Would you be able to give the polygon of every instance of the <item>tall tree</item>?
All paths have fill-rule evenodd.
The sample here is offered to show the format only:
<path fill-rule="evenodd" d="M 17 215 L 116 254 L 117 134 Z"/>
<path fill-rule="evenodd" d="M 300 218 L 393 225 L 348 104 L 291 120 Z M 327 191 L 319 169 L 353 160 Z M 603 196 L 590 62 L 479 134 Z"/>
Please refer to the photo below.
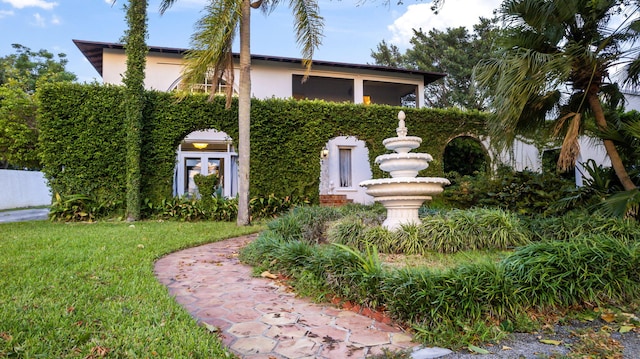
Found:
<path fill-rule="evenodd" d="M 27 47 L 20 44 L 12 44 L 15 53 L 0 58 L 0 85 L 6 84 L 11 81 L 28 93 L 35 93 L 38 82 L 49 82 L 72 81 L 76 81 L 76 75 L 65 70 L 68 60 L 63 52 L 56 55 L 46 50 L 42 49 L 36 52 Z"/>
<path fill-rule="evenodd" d="M 478 24 L 474 25 L 472 33 L 464 27 L 449 28 L 444 31 L 433 29 L 425 33 L 422 29 L 414 30 L 414 34 L 410 40 L 411 46 L 403 55 L 394 44 L 389 45 L 384 41 L 378 44 L 376 52 L 372 51 L 371 55 L 374 59 L 376 64 L 381 65 L 437 72 L 447 73 L 447 77 L 440 81 L 425 86 L 425 100 L 430 106 L 439 108 L 456 107 L 484 110 L 487 102 L 487 92 L 479 91 L 472 84 L 472 69 L 481 60 L 490 58 L 493 41 L 497 34 L 496 20 L 480 18 Z"/>
<path fill-rule="evenodd" d="M 56 56 L 46 50 L 33 51 L 28 47 L 18 44 L 12 44 L 15 53 L 0 58 L 0 168 L 33 169 L 41 168 L 38 156 L 38 131 L 36 119 L 37 103 L 35 94 L 38 86 L 45 82 L 75 81 L 76 75 L 65 70 L 67 62 L 66 55 L 61 53 Z"/>
<path fill-rule="evenodd" d="M 239 26 L 240 38 L 240 67 L 238 116 L 239 128 L 238 148 L 239 158 L 238 225 L 246 225 L 250 223 L 249 203 L 250 175 L 250 127 L 251 85 L 250 71 L 251 67 L 250 38 L 250 8 L 260 9 L 267 13 L 272 12 L 281 0 L 258 0 L 254 2 L 247 0 L 211 0 L 203 16 L 196 25 L 196 33 L 192 36 L 191 49 L 186 56 L 186 63 L 183 72 L 183 81 L 193 84 L 201 83 L 205 77 L 213 72 L 215 84 L 225 75 L 233 73 L 233 63 L 231 49 L 236 30 Z M 289 6 L 293 11 L 297 42 L 302 47 L 303 63 L 309 70 L 314 51 L 321 44 L 323 20 L 319 13 L 318 0 L 289 0 Z M 161 14 L 174 4 L 177 0 L 161 0 Z"/>
<path fill-rule="evenodd" d="M 140 198 L 141 166 L 140 162 L 141 152 L 141 132 L 143 125 L 144 95 L 144 85 L 146 58 L 148 50 L 145 39 L 147 35 L 147 0 L 130 0 L 126 10 L 128 29 L 125 35 L 125 51 L 127 58 L 126 63 L 127 67 L 123 81 L 126 87 L 125 111 L 126 115 L 125 123 L 127 129 L 126 146 L 127 196 L 126 215 L 127 221 L 137 221 L 140 216 Z"/>
<path fill-rule="evenodd" d="M 492 105 L 495 111 L 489 122 L 490 135 L 504 145 L 511 145 L 515 136 L 536 131 L 545 126 L 550 118 L 555 118 L 554 133 L 564 139 L 557 167 L 562 171 L 573 166 L 579 153 L 578 136 L 583 132 L 587 118 L 593 118 L 598 128 L 604 132 L 608 127 L 602 100 L 609 94 L 617 91 L 617 86 L 609 81 L 611 71 L 625 61 L 625 56 L 638 52 L 637 42 L 639 32 L 632 30 L 633 16 L 619 16 L 615 25 L 611 19 L 618 14 L 629 15 L 638 10 L 637 5 L 631 6 L 624 0 L 505 0 L 499 10 L 506 24 L 506 30 L 499 40 L 501 51 L 498 57 L 484 61 L 476 67 L 476 79 L 485 86 L 491 86 L 494 90 Z M 630 178 L 613 141 L 604 138 L 604 144 L 616 174 L 625 190 L 637 188 Z"/>

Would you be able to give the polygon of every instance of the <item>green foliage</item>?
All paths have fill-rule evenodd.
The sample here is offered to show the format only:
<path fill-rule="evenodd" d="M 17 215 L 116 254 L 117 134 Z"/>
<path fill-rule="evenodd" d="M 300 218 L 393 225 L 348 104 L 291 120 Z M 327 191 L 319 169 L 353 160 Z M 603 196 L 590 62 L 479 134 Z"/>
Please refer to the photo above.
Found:
<path fill-rule="evenodd" d="M 320 163 L 318 157 L 319 150 L 333 137 L 349 134 L 367 142 L 371 164 L 376 156 L 386 153 L 382 140 L 394 134 L 393 122 L 400 108 L 376 105 L 367 106 L 309 101 L 283 100 L 279 99 L 257 100 L 252 101 L 251 136 L 251 197 L 264 197 L 272 193 L 278 198 L 288 197 L 306 199 L 313 203 L 318 201 Z M 54 191 L 64 195 L 75 194 L 93 195 L 97 198 L 120 195 L 124 204 L 126 176 L 126 139 L 124 92 L 121 87 L 71 84 L 51 84 L 38 90 L 40 139 L 44 172 Z M 235 99 L 230 110 L 225 110 L 225 97 L 215 97 L 210 103 L 205 95 L 191 95 L 182 97 L 175 94 L 145 91 L 144 122 L 142 129 L 141 175 L 141 197 L 156 203 L 171 197 L 175 162 L 175 151 L 181 140 L 192 131 L 210 129 L 224 131 L 233 139 L 238 139 L 237 104 Z M 419 151 L 431 153 L 435 160 L 421 176 L 442 175 L 442 154 L 449 136 L 465 133 L 484 134 L 484 115 L 478 112 L 465 112 L 458 110 L 405 109 L 411 134 L 428 139 Z M 384 176 L 377 166 L 373 166 L 374 178 Z"/>
<path fill-rule="evenodd" d="M 501 263 L 507 273 L 518 285 L 517 291 L 520 302 L 533 306 L 559 306 L 566 307 L 583 303 L 605 303 L 609 301 L 621 301 L 637 298 L 640 293 L 640 273 L 637 269 L 640 264 L 640 242 L 629 244 L 625 241 L 604 235 L 579 237 L 568 241 L 546 241 L 532 244 L 520 249 Z"/>
<path fill-rule="evenodd" d="M 480 91 L 473 86 L 472 79 L 472 70 L 479 61 L 490 57 L 492 44 L 498 32 L 494 20 L 479 18 L 479 22 L 473 26 L 473 31 L 469 32 L 465 27 L 447 28 L 444 32 L 433 28 L 426 33 L 419 29 L 414 29 L 410 47 L 403 55 L 395 45 L 389 45 L 383 40 L 371 54 L 376 64 L 381 65 L 447 73 L 446 77 L 442 80 L 425 86 L 425 101 L 432 107 L 444 108 L 451 107 L 458 107 L 482 110 L 486 109 L 486 100 L 487 94 Z"/>
<path fill-rule="evenodd" d="M 42 49 L 36 52 L 25 46 L 18 44 L 12 44 L 15 53 L 0 58 L 0 85 L 11 83 L 17 84 L 25 93 L 33 94 L 36 90 L 37 86 L 44 83 L 61 82 L 68 82 L 75 81 L 76 77 L 73 73 L 67 72 L 65 68 L 68 62 L 66 54 L 62 53 L 57 54 L 58 60 L 55 55 L 46 50 Z"/>
<path fill-rule="evenodd" d="M 533 172 L 528 170 L 516 172 L 507 167 L 501 167 L 495 175 L 483 174 L 473 176 L 451 177 L 453 185 L 445 189 L 444 196 L 445 200 L 449 205 L 459 208 L 483 207 L 500 208 L 520 214 L 529 216 L 538 215 L 548 215 L 564 212 L 571 208 L 550 207 L 550 204 L 554 203 L 565 197 L 568 191 L 576 186 L 573 182 L 563 179 L 554 174 Z"/>
<path fill-rule="evenodd" d="M 38 133 L 36 121 L 36 112 L 37 106 L 33 95 L 28 93 L 21 89 L 17 83 L 13 82 L 0 86 L 0 168 L 4 169 L 11 168 L 22 169 L 26 168 L 31 169 L 37 169 L 41 166 L 38 157 L 37 145 Z"/>
<path fill-rule="evenodd" d="M 219 177 L 215 174 L 203 175 L 198 173 L 193 178 L 196 185 L 201 198 L 204 199 L 208 199 L 213 196 L 217 189 L 219 184 Z"/>
<path fill-rule="evenodd" d="M 146 58 L 148 50 L 145 40 L 147 36 L 147 0 L 131 0 L 125 7 L 127 11 L 126 16 L 128 28 L 125 35 L 125 53 L 127 57 L 126 63 L 127 67 L 123 81 L 125 85 L 125 118 L 126 136 L 125 140 L 126 156 L 126 202 L 127 220 L 134 221 L 140 218 L 141 195 L 140 191 L 141 185 L 141 163 L 142 129 L 144 121 L 144 85 Z"/>
<path fill-rule="evenodd" d="M 443 154 L 444 169 L 445 173 L 454 172 L 460 175 L 474 175 L 478 173 L 484 173 L 488 171 L 489 159 L 488 154 L 482 145 L 478 140 L 471 137 L 458 137 L 449 142 Z"/>
<path fill-rule="evenodd" d="M 281 214 L 285 213 L 295 207 L 307 205 L 310 203 L 306 200 L 301 200 L 288 196 L 281 198 L 276 197 L 273 193 L 265 197 L 263 196 L 251 198 L 249 202 L 250 211 L 252 218 L 274 218 Z"/>
<path fill-rule="evenodd" d="M 603 236 L 609 236 L 630 243 L 640 238 L 640 224 L 631 220 L 625 219 L 607 217 L 601 214 L 595 213 L 590 214 L 579 212 L 572 212 L 563 216 L 544 218 L 535 218 L 529 221 L 529 226 L 534 237 L 534 240 L 551 240 L 566 241 L 571 239 L 590 235 Z"/>
<path fill-rule="evenodd" d="M 31 169 L 37 169 L 41 167 L 38 155 L 38 127 L 36 121 L 37 102 L 34 95 L 37 85 L 50 82 L 73 81 L 76 77 L 64 69 L 68 61 L 65 54 L 59 54 L 57 61 L 53 54 L 45 50 L 34 52 L 24 46 L 12 43 L 15 53 L 0 58 L 0 168 Z"/>
<path fill-rule="evenodd" d="M 269 230 L 276 232 L 283 237 L 293 241 L 301 241 L 315 244 L 326 241 L 327 222 L 342 217 L 338 208 L 328 207 L 310 206 L 312 207 L 299 207 L 295 208 L 287 215 L 279 218 L 269 223 L 268 226 Z"/>
<path fill-rule="evenodd" d="M 70 222 L 81 221 L 92 222 L 97 218 L 116 214 L 120 204 L 115 201 L 109 201 L 99 202 L 86 195 L 72 195 L 63 197 L 56 192 L 55 198 L 50 208 L 49 217 L 52 221 L 59 221 Z"/>
<path fill-rule="evenodd" d="M 468 250 L 509 249 L 530 243 L 531 234 L 525 223 L 512 213 L 497 209 L 474 209 L 465 211 L 461 210 L 445 211 L 424 217 L 421 225 L 405 225 L 396 231 L 390 232 L 380 227 L 383 218 L 366 212 L 362 216 L 349 215 L 329 225 L 328 236 L 329 242 L 345 244 L 363 250 L 374 244 L 382 253 L 402 253 L 408 255 L 423 255 L 431 251 L 446 253 L 451 253 Z"/>

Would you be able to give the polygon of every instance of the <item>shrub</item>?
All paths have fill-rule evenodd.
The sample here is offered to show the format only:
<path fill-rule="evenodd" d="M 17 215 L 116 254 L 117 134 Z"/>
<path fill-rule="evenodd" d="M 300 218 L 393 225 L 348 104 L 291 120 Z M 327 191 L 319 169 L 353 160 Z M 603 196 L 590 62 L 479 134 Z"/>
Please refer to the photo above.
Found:
<path fill-rule="evenodd" d="M 567 190 L 575 187 L 574 183 L 554 174 L 546 173 L 538 173 L 527 170 L 517 172 L 507 167 L 501 167 L 495 175 L 483 174 L 476 176 L 455 176 L 450 178 L 452 185 L 444 190 L 444 198 L 451 207 L 460 208 L 485 207 L 505 209 L 521 215 L 533 216 L 538 215 L 550 215 L 558 213 L 563 213 L 571 208 L 564 208 L 550 207 L 549 204 L 557 201 L 566 196 Z"/>
<path fill-rule="evenodd" d="M 546 241 L 532 244 L 522 248 L 503 260 L 501 264 L 506 272 L 518 286 L 517 291 L 521 302 L 531 306 L 570 306 L 585 302 L 598 303 L 640 298 L 640 273 L 637 269 L 640 264 L 640 242 L 629 244 L 622 240 L 603 235 L 585 236 L 566 241 Z"/>
<path fill-rule="evenodd" d="M 604 235 L 619 239 L 627 242 L 631 242 L 640 238 L 640 224 L 632 220 L 606 217 L 597 213 L 591 214 L 580 212 L 571 212 L 563 216 L 543 218 L 535 218 L 529 221 L 530 232 L 533 236 L 535 240 L 557 240 L 564 241 L 587 235 Z"/>
<path fill-rule="evenodd" d="M 288 240 L 297 240 L 315 244 L 326 241 L 327 222 L 338 219 L 342 216 L 339 209 L 331 207 L 305 206 L 307 207 L 299 207 L 295 208 L 287 215 L 268 223 L 268 229 L 277 233 Z"/>
<path fill-rule="evenodd" d="M 375 245 L 382 253 L 402 253 L 410 255 L 416 254 L 421 255 L 429 251 L 448 253 L 466 250 L 473 250 L 496 249 L 504 250 L 524 245 L 530 242 L 531 234 L 527 228 L 527 223 L 522 221 L 518 216 L 500 209 L 475 209 L 466 211 L 458 210 L 436 212 L 423 218 L 421 225 L 410 224 L 404 225 L 398 230 L 391 232 L 379 227 L 382 219 L 373 213 L 347 216 L 342 218 L 331 224 L 328 231 L 328 242 L 342 243 L 363 250 L 369 245 Z"/>
<path fill-rule="evenodd" d="M 104 199 L 101 201 L 86 195 L 77 194 L 63 197 L 58 193 L 56 193 L 49 212 L 49 218 L 53 221 L 63 221 L 67 222 L 80 221 L 92 222 L 97 218 L 117 214 L 122 214 L 121 203 L 115 200 L 110 200 Z"/>

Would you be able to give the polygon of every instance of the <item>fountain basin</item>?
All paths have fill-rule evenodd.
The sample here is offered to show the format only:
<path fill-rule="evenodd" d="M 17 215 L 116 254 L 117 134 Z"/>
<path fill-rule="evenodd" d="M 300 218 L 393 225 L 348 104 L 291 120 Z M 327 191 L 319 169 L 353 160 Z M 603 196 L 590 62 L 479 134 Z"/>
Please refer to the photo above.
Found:
<path fill-rule="evenodd" d="M 425 153 L 395 153 L 393 154 L 387 154 L 378 156 L 375 160 L 375 163 L 379 165 L 380 169 L 386 172 L 389 172 L 392 178 L 401 177 L 416 177 L 419 171 L 427 168 L 429 164 L 427 163 L 432 160 L 432 156 Z"/>
<path fill-rule="evenodd" d="M 367 188 L 366 193 L 374 197 L 376 201 L 380 201 L 380 197 L 404 197 L 418 196 L 427 197 L 422 200 L 430 199 L 431 195 L 442 193 L 444 189 L 443 187 L 451 183 L 446 178 L 432 177 L 418 177 L 416 178 L 388 178 L 367 180 L 360 183 L 360 186 Z"/>
<path fill-rule="evenodd" d="M 394 152 L 398 153 L 407 153 L 411 150 L 419 147 L 422 141 L 421 137 L 413 136 L 406 136 L 402 137 L 396 137 L 384 139 L 382 143 L 388 150 L 396 151 Z"/>

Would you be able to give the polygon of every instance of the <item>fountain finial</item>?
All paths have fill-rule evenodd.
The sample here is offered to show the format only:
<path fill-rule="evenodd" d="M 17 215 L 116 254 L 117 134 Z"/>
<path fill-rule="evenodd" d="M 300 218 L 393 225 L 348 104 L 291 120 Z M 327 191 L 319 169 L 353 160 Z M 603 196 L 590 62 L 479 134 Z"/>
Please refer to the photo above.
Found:
<path fill-rule="evenodd" d="M 407 129 L 405 125 L 405 120 L 406 116 L 404 112 L 405 111 L 399 111 L 398 115 L 399 123 L 398 127 L 396 130 L 398 137 L 405 137 L 407 134 Z"/>

